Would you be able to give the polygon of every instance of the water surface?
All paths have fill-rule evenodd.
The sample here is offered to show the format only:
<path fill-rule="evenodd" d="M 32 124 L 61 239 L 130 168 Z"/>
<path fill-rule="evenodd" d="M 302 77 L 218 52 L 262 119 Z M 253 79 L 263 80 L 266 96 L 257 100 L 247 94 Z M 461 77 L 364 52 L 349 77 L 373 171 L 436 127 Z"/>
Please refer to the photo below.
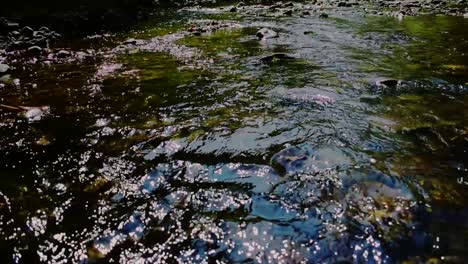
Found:
<path fill-rule="evenodd" d="M 407 17 L 403 19 L 369 16 L 353 11 L 330 12 L 328 20 L 316 16 L 271 18 L 229 13 L 216 9 L 181 11 L 175 14 L 151 18 L 129 32 L 119 32 L 73 42 L 73 58 L 51 62 L 19 58 L 10 76 L 2 80 L 0 103 L 9 106 L 50 106 L 39 120 L 5 107 L 0 109 L 0 224 L 2 255 L 17 262 L 84 263 L 272 263 L 385 263 L 447 260 L 461 263 L 465 260 L 468 234 L 467 210 L 468 56 L 468 19 L 440 16 Z M 254 33 L 265 26 L 279 32 L 279 38 L 258 41 Z M 220 24 L 226 27 L 196 36 L 186 32 L 192 25 L 216 28 Z"/>

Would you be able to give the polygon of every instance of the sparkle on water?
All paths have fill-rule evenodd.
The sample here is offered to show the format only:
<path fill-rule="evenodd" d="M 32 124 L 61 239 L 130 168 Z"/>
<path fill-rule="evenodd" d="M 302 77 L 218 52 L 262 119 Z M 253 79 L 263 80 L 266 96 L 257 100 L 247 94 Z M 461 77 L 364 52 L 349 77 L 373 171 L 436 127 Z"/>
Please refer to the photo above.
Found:
<path fill-rule="evenodd" d="M 464 177 L 468 183 L 468 92 L 468 20 L 454 17 L 409 17 L 402 20 L 388 17 L 373 17 L 350 11 L 331 12 L 328 20 L 316 16 L 275 18 L 226 13 L 220 9 L 182 10 L 178 15 L 148 20 L 131 32 L 92 37 L 78 43 L 68 60 L 19 60 L 0 87 L 0 104 L 10 106 L 49 106 L 46 112 L 21 114 L 8 108 L 0 108 L 0 229 L 2 254 L 16 262 L 87 263 L 333 263 L 341 262 L 368 263 L 419 262 L 443 258 L 462 263 L 467 254 L 468 225 L 467 186 L 457 179 Z M 264 27 L 278 31 L 278 38 L 258 40 L 255 32 Z M 208 29 L 199 36 L 187 31 L 191 26 Z"/>

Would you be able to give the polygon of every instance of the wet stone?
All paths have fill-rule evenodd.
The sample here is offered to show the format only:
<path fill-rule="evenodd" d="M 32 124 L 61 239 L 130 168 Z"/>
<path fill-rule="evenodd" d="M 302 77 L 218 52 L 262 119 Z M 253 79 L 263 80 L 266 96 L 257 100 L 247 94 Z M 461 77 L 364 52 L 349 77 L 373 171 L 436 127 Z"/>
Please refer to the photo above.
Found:
<path fill-rule="evenodd" d="M 1 75 L 5 74 L 9 71 L 10 67 L 6 64 L 0 64 L 0 73 Z"/>
<path fill-rule="evenodd" d="M 392 88 L 396 88 L 401 82 L 402 81 L 390 79 L 386 79 L 384 80 L 380 80 L 376 81 L 375 85 L 379 87 Z"/>
<path fill-rule="evenodd" d="M 250 206 L 250 215 L 261 218 L 266 220 L 285 221 L 290 221 L 294 219 L 297 214 L 295 210 L 286 208 L 279 200 L 271 199 L 271 197 L 265 196 L 256 196 L 252 198 L 252 202 Z"/>
<path fill-rule="evenodd" d="M 266 28 L 263 28 L 258 31 L 257 30 L 256 37 L 259 39 L 267 39 L 276 38 L 278 37 L 278 33 L 270 29 Z"/>
<path fill-rule="evenodd" d="M 279 61 L 290 61 L 295 59 L 295 58 L 287 54 L 281 53 L 277 53 L 272 55 L 264 57 L 260 59 L 262 63 L 267 64 L 272 64 Z"/>
<path fill-rule="evenodd" d="M 319 19 L 320 18 L 324 19 L 329 17 L 329 15 L 325 13 L 322 13 L 319 15 Z"/>
<path fill-rule="evenodd" d="M 36 122 L 41 120 L 44 115 L 48 112 L 48 108 L 46 107 L 41 108 L 37 107 L 38 108 L 32 108 L 27 110 L 24 114 L 25 118 L 27 118 L 29 122 Z"/>
<path fill-rule="evenodd" d="M 293 10 L 286 10 L 288 11 L 284 11 L 283 14 L 283 15 L 288 16 L 292 16 L 293 12 Z"/>
<path fill-rule="evenodd" d="M 237 8 L 241 8 L 245 6 L 245 3 L 243 2 L 239 2 L 236 6 Z"/>
<path fill-rule="evenodd" d="M 21 34 L 26 35 L 24 36 L 32 37 L 34 34 L 34 30 L 30 27 L 27 26 L 21 29 Z"/>
<path fill-rule="evenodd" d="M 27 53 L 30 55 L 36 56 L 41 54 L 43 50 L 42 49 L 41 47 L 37 46 L 32 46 L 27 49 Z"/>
<path fill-rule="evenodd" d="M 137 44 L 137 40 L 133 38 L 129 39 L 128 39 L 125 41 L 124 42 L 125 45 L 135 45 Z"/>
<path fill-rule="evenodd" d="M 298 146 L 292 146 L 284 149 L 273 156 L 270 161 L 271 166 L 277 170 L 282 175 L 290 175 L 301 172 L 312 174 L 317 173 L 333 173 L 333 171 L 340 167 L 346 167 L 350 166 L 350 159 L 337 149 L 331 148 L 324 148 L 314 149 L 309 145 L 303 144 Z"/>
<path fill-rule="evenodd" d="M 329 92 L 311 88 L 306 87 L 304 88 L 292 88 L 288 89 L 280 88 L 273 90 L 273 94 L 275 98 L 279 98 L 284 101 L 288 103 L 294 103 L 300 105 L 300 104 L 304 105 L 309 104 L 315 106 L 320 106 L 324 107 L 333 105 L 336 101 L 336 94 Z"/>
<path fill-rule="evenodd" d="M 39 31 L 43 32 L 44 33 L 48 33 L 52 31 L 48 28 L 44 26 L 40 28 L 39 27 Z"/>
<path fill-rule="evenodd" d="M 64 50 L 59 51 L 56 55 L 59 58 L 66 58 L 71 56 L 71 52 Z"/>

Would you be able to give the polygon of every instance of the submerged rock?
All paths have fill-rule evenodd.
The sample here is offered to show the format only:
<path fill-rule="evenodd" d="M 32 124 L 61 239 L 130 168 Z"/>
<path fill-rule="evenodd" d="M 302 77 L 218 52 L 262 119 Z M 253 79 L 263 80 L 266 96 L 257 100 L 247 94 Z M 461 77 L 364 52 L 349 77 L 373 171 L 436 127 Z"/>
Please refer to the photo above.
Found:
<path fill-rule="evenodd" d="M 266 28 L 261 28 L 256 34 L 257 38 L 262 39 L 267 39 L 276 38 L 278 37 L 278 33 L 270 29 Z"/>
<path fill-rule="evenodd" d="M 353 185 L 349 190 L 345 198 L 346 202 L 359 212 L 357 215 L 353 215 L 354 220 L 362 226 L 372 225 L 382 236 L 382 240 L 390 242 L 406 238 L 405 230 L 411 229 L 415 224 L 414 219 L 419 209 L 417 205 L 416 200 L 410 189 L 403 183 L 397 181 L 396 186 L 391 186 L 381 182 L 375 181 L 364 181 Z"/>
<path fill-rule="evenodd" d="M 11 76 L 8 74 L 0 74 L 1 78 L 0 76 L 0 88 L 3 88 L 5 84 L 3 83 L 9 83 L 11 80 Z"/>
<path fill-rule="evenodd" d="M 296 146 L 294 146 L 285 149 L 276 154 L 272 157 L 270 162 L 272 167 L 277 170 L 280 175 L 284 175 L 291 171 L 297 171 L 298 169 L 302 169 L 303 165 L 307 160 L 310 155 L 312 154 L 311 150 L 306 149 L 302 149 Z"/>
<path fill-rule="evenodd" d="M 467 19 L 468 19 L 468 13 L 466 13 L 462 16 Z"/>
<path fill-rule="evenodd" d="M 297 104 L 303 104 L 317 106 L 321 106 L 323 107 L 331 105 L 335 103 L 335 95 L 332 93 L 324 91 L 318 89 L 304 88 L 291 88 L 287 89 L 281 88 L 276 88 L 272 94 L 273 96 L 278 98 L 288 103 Z"/>
<path fill-rule="evenodd" d="M 43 32 L 47 32 L 48 33 L 52 31 L 47 27 L 44 26 L 38 29 L 40 30 L 38 31 Z"/>
<path fill-rule="evenodd" d="M 270 161 L 271 167 L 278 171 L 280 175 L 291 175 L 297 173 L 304 173 L 315 174 L 320 173 L 328 174 L 332 171 L 340 167 L 348 167 L 351 163 L 350 159 L 340 150 L 332 147 L 327 147 L 316 149 L 313 148 L 309 145 L 303 144 L 301 145 L 288 147 L 273 155 Z"/>

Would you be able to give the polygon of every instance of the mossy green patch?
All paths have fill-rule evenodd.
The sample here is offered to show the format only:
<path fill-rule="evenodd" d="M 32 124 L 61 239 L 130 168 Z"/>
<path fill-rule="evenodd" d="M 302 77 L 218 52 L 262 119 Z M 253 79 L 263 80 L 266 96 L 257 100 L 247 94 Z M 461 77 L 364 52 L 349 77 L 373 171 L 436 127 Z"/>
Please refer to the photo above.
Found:
<path fill-rule="evenodd" d="M 378 50 L 355 50 L 355 59 L 362 59 L 361 69 L 366 72 L 385 72 L 397 78 L 404 79 L 411 77 L 428 78 L 436 76 L 443 77 L 454 83 L 464 84 L 468 78 L 468 65 L 467 61 L 468 48 L 462 36 L 468 35 L 468 21 L 459 17 L 443 16 L 420 16 L 416 17 L 406 17 L 401 21 L 391 17 L 367 17 L 365 22 L 355 22 L 359 35 L 364 36 L 377 35 L 389 39 L 381 43 L 383 48 L 392 50 L 392 53 L 383 53 Z"/>
<path fill-rule="evenodd" d="M 255 34 L 258 29 L 252 28 L 234 28 L 232 29 L 223 29 L 213 32 L 204 34 L 201 36 L 188 36 L 178 41 L 178 44 L 186 45 L 186 46 L 199 48 L 205 55 L 222 57 L 227 55 L 244 56 L 252 56 L 260 53 L 261 51 L 258 41 L 255 40 Z"/>
<path fill-rule="evenodd" d="M 190 70 L 186 69 L 182 70 L 180 68 L 182 65 L 177 59 L 170 55 L 163 53 L 139 52 L 122 57 L 121 59 L 128 68 L 137 70 L 139 78 L 141 82 L 158 80 L 160 85 L 154 85 L 157 86 L 176 86 L 186 84 L 203 74 L 203 71 L 199 70 Z"/>

